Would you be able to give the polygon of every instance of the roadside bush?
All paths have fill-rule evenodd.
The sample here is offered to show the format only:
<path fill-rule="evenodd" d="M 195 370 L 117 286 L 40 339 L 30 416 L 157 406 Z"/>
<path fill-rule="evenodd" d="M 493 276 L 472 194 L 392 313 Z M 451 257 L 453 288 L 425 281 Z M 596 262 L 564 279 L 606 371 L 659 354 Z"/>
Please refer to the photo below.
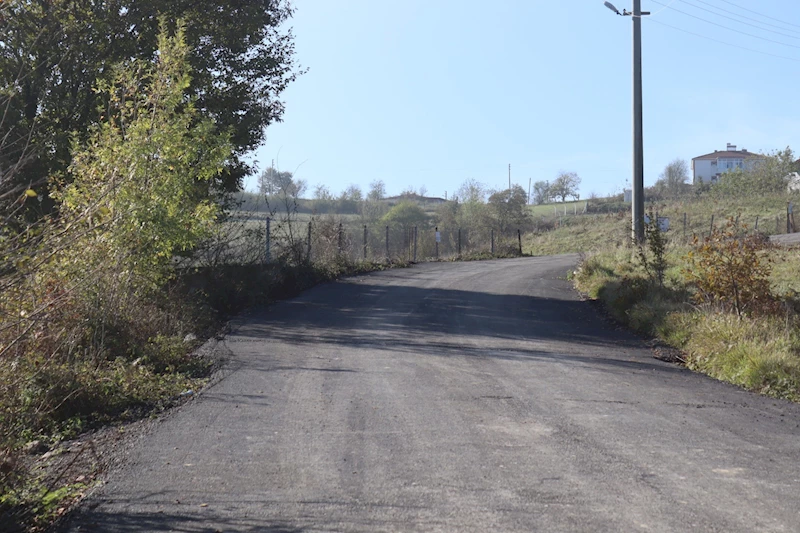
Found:
<path fill-rule="evenodd" d="M 770 275 L 773 260 L 768 252 L 771 248 L 769 241 L 759 234 L 744 234 L 734 218 L 729 218 L 725 226 L 721 228 L 716 228 L 705 238 L 693 237 L 692 250 L 686 255 L 687 263 L 684 273 L 687 282 L 697 289 L 696 300 L 701 303 L 716 305 L 727 311 L 733 311 L 740 317 L 748 313 L 768 312 L 774 310 L 776 301 L 770 290 Z"/>

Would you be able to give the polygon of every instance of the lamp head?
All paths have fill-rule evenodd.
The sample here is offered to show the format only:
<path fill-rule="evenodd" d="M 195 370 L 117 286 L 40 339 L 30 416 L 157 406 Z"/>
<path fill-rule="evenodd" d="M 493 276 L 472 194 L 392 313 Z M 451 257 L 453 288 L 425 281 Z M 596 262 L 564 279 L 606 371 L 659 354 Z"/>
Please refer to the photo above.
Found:
<path fill-rule="evenodd" d="M 614 12 L 618 15 L 623 15 L 619 11 L 613 4 L 608 1 L 605 1 L 604 4 L 606 7 Z"/>

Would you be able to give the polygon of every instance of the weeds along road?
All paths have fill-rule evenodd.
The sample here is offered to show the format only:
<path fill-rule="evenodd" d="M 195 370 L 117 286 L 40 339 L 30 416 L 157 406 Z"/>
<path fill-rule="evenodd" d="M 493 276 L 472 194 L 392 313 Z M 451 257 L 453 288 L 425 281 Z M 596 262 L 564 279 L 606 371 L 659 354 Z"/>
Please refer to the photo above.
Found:
<path fill-rule="evenodd" d="M 580 301 L 564 277 L 577 260 L 576 255 L 481 262 L 426 264 L 329 283 L 241 319 L 223 344 L 229 360 L 218 382 L 157 425 L 137 443 L 127 467 L 113 474 L 108 485 L 91 497 L 69 531 L 244 531 L 249 532 L 374 531 L 798 531 L 800 525 L 800 407 L 754 395 L 654 359 L 642 341 L 604 322 L 589 303 Z"/>

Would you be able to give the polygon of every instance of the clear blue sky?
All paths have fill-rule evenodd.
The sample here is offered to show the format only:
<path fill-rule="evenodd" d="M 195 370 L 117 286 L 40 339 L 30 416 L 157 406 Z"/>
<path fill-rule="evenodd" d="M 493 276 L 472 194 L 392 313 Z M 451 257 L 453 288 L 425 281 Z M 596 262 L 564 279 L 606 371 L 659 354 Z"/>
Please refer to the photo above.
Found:
<path fill-rule="evenodd" d="M 452 194 L 466 178 L 474 178 L 496 189 L 507 188 L 509 162 L 512 167 L 512 181 L 527 189 L 528 180 L 552 180 L 561 170 L 577 172 L 582 179 L 581 195 L 618 193 L 630 182 L 632 162 L 631 18 L 618 16 L 604 7 L 602 0 L 549 1 L 529 0 L 296 0 L 293 21 L 298 63 L 310 69 L 284 92 L 285 121 L 267 128 L 267 142 L 253 156 L 262 170 L 274 159 L 278 168 L 294 172 L 312 186 L 322 182 L 336 194 L 352 183 L 366 191 L 371 180 L 383 179 L 390 194 L 425 185 L 429 195 Z M 732 144 L 756 152 L 800 146 L 800 3 L 796 0 L 642 0 L 642 8 L 654 13 L 643 21 L 644 125 L 645 184 L 652 184 L 673 158 L 689 159 Z M 618 9 L 632 9 L 632 0 L 614 0 Z M 247 189 L 255 189 L 255 177 L 246 181 Z"/>

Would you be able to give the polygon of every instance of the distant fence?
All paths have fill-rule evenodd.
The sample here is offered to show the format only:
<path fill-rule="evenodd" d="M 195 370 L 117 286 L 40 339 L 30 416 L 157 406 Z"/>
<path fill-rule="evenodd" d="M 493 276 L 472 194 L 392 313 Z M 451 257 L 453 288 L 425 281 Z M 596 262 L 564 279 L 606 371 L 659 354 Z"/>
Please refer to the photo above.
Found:
<path fill-rule="evenodd" d="M 265 261 L 270 262 L 281 256 L 289 254 L 312 261 L 333 259 L 337 257 L 343 257 L 353 261 L 411 261 L 418 262 L 457 258 L 478 253 L 501 255 L 521 255 L 523 228 L 451 228 L 413 225 L 401 226 L 371 224 L 355 226 L 342 223 L 320 223 L 312 221 L 305 224 L 305 234 L 302 239 L 288 238 L 285 234 L 265 233 Z M 271 226 L 271 221 L 265 221 L 265 225 Z"/>

